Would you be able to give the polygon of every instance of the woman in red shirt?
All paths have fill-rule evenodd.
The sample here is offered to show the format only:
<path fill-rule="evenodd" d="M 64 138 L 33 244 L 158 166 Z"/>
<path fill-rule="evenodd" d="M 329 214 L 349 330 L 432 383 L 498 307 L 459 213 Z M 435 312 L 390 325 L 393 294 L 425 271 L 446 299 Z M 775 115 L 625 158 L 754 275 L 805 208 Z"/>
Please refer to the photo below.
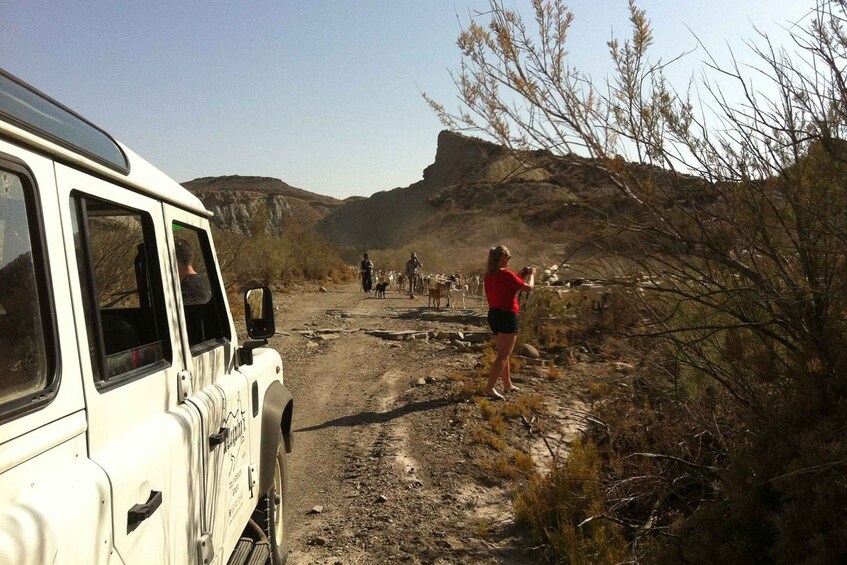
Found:
<path fill-rule="evenodd" d="M 488 322 L 495 339 L 497 357 L 493 364 L 486 388 L 486 393 L 493 399 L 500 399 L 504 398 L 494 387 L 501 376 L 505 393 L 518 389 L 511 382 L 509 359 L 515 346 L 517 337 L 519 306 L 516 293 L 523 291 L 527 292 L 533 290 L 535 269 L 525 268 L 521 271 L 520 276 L 507 268 L 511 256 L 509 250 L 501 245 L 490 249 L 488 257 L 487 270 L 484 281 L 485 294 L 489 305 Z"/>

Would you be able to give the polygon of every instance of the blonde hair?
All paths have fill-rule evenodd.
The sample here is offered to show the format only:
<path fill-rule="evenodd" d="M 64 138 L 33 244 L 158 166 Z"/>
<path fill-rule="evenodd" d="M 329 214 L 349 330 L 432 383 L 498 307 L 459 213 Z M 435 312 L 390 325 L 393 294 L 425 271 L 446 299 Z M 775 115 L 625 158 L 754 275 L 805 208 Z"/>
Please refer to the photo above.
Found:
<path fill-rule="evenodd" d="M 488 256 L 487 267 L 487 272 L 491 273 L 498 270 L 501 257 L 510 255 L 508 248 L 502 245 L 498 245 L 498 246 L 490 248 Z"/>

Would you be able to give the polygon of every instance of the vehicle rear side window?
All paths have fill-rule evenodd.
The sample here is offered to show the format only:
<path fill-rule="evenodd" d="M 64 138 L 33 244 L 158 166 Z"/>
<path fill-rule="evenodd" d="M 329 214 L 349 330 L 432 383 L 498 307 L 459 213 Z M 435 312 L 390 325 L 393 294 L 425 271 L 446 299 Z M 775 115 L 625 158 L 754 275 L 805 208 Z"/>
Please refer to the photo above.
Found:
<path fill-rule="evenodd" d="M 46 392 L 54 385 L 55 374 L 52 356 L 52 324 L 46 289 L 45 261 L 40 251 L 40 230 L 33 186 L 24 173 L 5 169 L 0 163 L 0 407 L 5 415 L 28 406 L 46 396 Z"/>
<path fill-rule="evenodd" d="M 96 381 L 100 386 L 141 376 L 166 363 L 171 358 L 162 284 L 152 220 L 147 213 L 75 193 L 74 233 L 81 283 L 85 292 L 84 303 L 92 364 Z"/>
<path fill-rule="evenodd" d="M 230 337 L 228 320 L 220 283 L 217 278 L 212 252 L 208 236 L 205 231 L 174 222 L 172 226 L 173 232 L 176 264 L 179 272 L 180 286 L 189 341 L 192 353 L 196 355 L 218 345 Z"/>

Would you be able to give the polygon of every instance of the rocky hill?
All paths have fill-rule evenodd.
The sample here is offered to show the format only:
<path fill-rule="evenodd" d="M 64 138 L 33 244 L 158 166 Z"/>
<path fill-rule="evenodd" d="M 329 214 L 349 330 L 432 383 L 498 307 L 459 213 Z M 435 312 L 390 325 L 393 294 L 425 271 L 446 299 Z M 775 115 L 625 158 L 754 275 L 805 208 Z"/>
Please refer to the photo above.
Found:
<path fill-rule="evenodd" d="M 341 200 L 313 193 L 291 186 L 279 179 L 266 177 L 234 176 L 204 177 L 183 183 L 184 187 L 199 197 L 206 207 L 214 213 L 213 223 L 227 231 L 245 234 L 253 233 L 255 229 L 278 234 L 292 222 L 311 226 L 343 204 Z"/>
<path fill-rule="evenodd" d="M 435 160 L 423 172 L 422 180 L 409 186 L 378 192 L 367 198 L 350 198 L 343 201 L 292 187 L 279 179 L 233 176 L 196 179 L 183 184 L 215 213 L 215 222 L 229 231 L 248 233 L 256 227 L 278 233 L 293 220 L 311 226 L 333 244 L 350 249 L 400 249 L 414 245 L 447 250 L 459 247 L 480 249 L 501 242 L 518 242 L 534 245 L 563 244 L 583 225 L 609 213 L 619 200 L 616 191 L 590 165 L 590 161 L 576 156 L 554 157 L 544 152 L 533 152 L 516 155 L 495 144 L 443 130 L 439 135 Z"/>
<path fill-rule="evenodd" d="M 435 161 L 423 171 L 423 179 L 411 186 L 377 193 L 368 198 L 346 203 L 338 207 L 317 223 L 318 230 L 338 245 L 377 248 L 395 248 L 422 241 L 472 246 L 486 245 L 510 239 L 562 241 L 567 239 L 567 230 L 613 206 L 618 199 L 616 190 L 603 180 L 602 175 L 593 172 L 586 159 L 577 157 L 557 158 L 543 152 L 512 154 L 495 144 L 443 130 L 439 136 Z"/>

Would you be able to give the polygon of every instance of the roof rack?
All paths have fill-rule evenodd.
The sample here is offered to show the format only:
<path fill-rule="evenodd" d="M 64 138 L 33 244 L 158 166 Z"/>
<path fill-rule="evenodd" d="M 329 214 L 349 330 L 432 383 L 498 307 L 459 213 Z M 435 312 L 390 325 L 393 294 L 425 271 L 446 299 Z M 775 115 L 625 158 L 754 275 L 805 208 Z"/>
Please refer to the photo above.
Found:
<path fill-rule="evenodd" d="M 114 139 L 107 133 L 76 113 L 0 68 L 0 119 L 48 139 L 53 142 L 124 174 L 129 173 L 129 162 L 123 151 Z"/>

